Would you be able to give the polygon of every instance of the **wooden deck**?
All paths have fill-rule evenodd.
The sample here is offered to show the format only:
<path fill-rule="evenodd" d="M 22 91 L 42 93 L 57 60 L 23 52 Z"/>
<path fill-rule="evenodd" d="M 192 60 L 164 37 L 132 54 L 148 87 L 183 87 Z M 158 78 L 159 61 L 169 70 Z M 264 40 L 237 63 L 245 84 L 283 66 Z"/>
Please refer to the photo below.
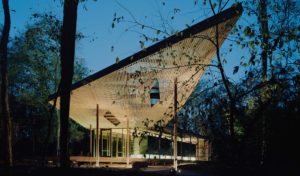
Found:
<path fill-rule="evenodd" d="M 126 163 L 126 157 L 99 157 L 99 162 L 102 163 Z M 96 157 L 84 156 L 72 156 L 71 155 L 70 160 L 75 162 L 90 163 L 95 163 L 96 161 Z M 142 162 L 147 161 L 147 159 L 141 158 L 130 158 L 129 161 L 131 163 L 138 162 Z"/>

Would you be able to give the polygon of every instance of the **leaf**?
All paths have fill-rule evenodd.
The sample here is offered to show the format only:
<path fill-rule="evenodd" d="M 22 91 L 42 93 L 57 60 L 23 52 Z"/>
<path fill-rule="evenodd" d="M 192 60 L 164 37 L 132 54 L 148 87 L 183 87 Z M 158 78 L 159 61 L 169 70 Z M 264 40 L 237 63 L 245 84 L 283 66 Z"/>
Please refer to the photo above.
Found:
<path fill-rule="evenodd" d="M 281 49 L 283 47 L 284 43 L 281 39 L 279 43 L 279 48 Z"/>
<path fill-rule="evenodd" d="M 233 72 L 233 74 L 236 74 L 238 72 L 239 68 L 239 66 L 235 66 Z"/>
<path fill-rule="evenodd" d="M 111 52 L 115 51 L 114 50 L 114 46 L 111 46 Z"/>
<path fill-rule="evenodd" d="M 115 26 L 115 24 L 113 22 L 111 27 L 114 28 Z"/>
<path fill-rule="evenodd" d="M 252 72 L 249 72 L 248 75 L 250 78 L 254 78 L 252 77 L 254 76 Z"/>
<path fill-rule="evenodd" d="M 180 9 L 178 8 L 174 8 L 174 14 L 180 12 Z"/>
<path fill-rule="evenodd" d="M 213 9 L 217 6 L 217 3 L 213 3 L 212 5 Z"/>
<path fill-rule="evenodd" d="M 143 41 L 139 41 L 140 45 L 140 48 L 144 48 L 144 42 Z"/>
<path fill-rule="evenodd" d="M 198 2 L 198 0 L 194 0 L 194 5 L 196 6 Z"/>
<path fill-rule="evenodd" d="M 117 64 L 120 60 L 120 58 L 118 57 L 116 57 L 116 62 Z"/>
<path fill-rule="evenodd" d="M 158 31 L 157 29 L 156 34 L 159 35 L 161 31 L 159 29 Z"/>
<path fill-rule="evenodd" d="M 84 3 L 83 8 L 86 12 L 87 10 L 88 12 L 88 10 L 85 4 Z"/>
<path fill-rule="evenodd" d="M 250 63 L 253 65 L 255 65 L 255 55 L 252 55 L 249 60 L 249 64 Z"/>

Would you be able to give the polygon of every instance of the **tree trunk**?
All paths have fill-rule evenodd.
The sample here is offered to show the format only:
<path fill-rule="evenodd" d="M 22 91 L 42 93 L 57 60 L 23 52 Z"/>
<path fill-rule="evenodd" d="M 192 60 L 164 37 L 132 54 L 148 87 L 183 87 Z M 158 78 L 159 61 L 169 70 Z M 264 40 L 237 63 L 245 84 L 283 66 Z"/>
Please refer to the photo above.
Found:
<path fill-rule="evenodd" d="M 267 5 L 266 0 L 260 0 L 259 7 L 259 21 L 261 26 L 262 42 L 261 46 L 262 50 L 261 56 L 262 64 L 262 75 L 263 81 L 266 81 L 267 77 L 267 70 L 268 64 L 267 66 L 268 60 L 269 41 L 269 35 L 268 20 Z"/>
<path fill-rule="evenodd" d="M 236 116 L 236 110 L 235 101 L 231 91 L 228 83 L 228 79 L 226 76 L 221 60 L 220 52 L 219 39 L 219 27 L 220 26 L 216 25 L 215 35 L 215 42 L 214 44 L 216 48 L 216 54 L 218 62 L 218 68 L 221 74 L 222 81 L 226 90 L 226 92 L 228 96 L 230 104 L 230 110 L 229 125 L 229 129 L 232 140 L 235 136 L 234 124 Z M 216 15 L 216 13 L 212 0 L 207 1 L 209 2 L 211 9 L 214 15 Z M 223 6 L 222 5 L 221 1 L 219 1 L 219 7 Z M 219 12 L 221 9 L 222 8 L 219 8 Z"/>
<path fill-rule="evenodd" d="M 216 25 L 216 32 L 215 36 L 216 44 L 215 42 L 216 48 L 216 54 L 218 62 L 218 69 L 220 70 L 222 81 L 223 83 L 228 96 L 230 104 L 230 111 L 229 124 L 229 128 L 230 134 L 232 138 L 233 140 L 235 136 L 234 123 L 236 114 L 236 110 L 235 101 L 232 95 L 232 93 L 229 86 L 228 82 L 228 78 L 226 77 L 224 69 L 222 63 L 220 54 L 219 41 L 219 27 L 220 26 Z"/>
<path fill-rule="evenodd" d="M 61 80 L 60 103 L 60 123 L 61 121 L 60 128 L 61 128 L 60 133 L 60 163 L 61 167 L 70 167 L 69 156 L 69 121 L 70 99 L 70 95 L 73 75 L 74 69 L 75 42 L 76 28 L 77 14 L 78 0 L 64 0 L 64 12 L 62 32 L 61 45 Z"/>
<path fill-rule="evenodd" d="M 10 16 L 8 0 L 2 0 L 3 7 L 4 13 L 4 24 L 1 41 L 0 47 L 1 67 L 1 100 L 3 124 L 3 135 L 4 157 L 4 161 L 5 167 L 12 167 L 13 165 L 12 150 L 12 140 L 11 142 L 12 134 L 12 129 L 10 111 L 9 106 L 8 89 L 8 85 L 7 64 L 7 47 L 10 28 Z"/>
<path fill-rule="evenodd" d="M 259 5 L 259 20 L 261 27 L 262 44 L 261 45 L 262 53 L 261 51 L 262 71 L 262 83 L 266 82 L 267 80 L 268 61 L 269 53 L 269 36 L 268 19 L 267 4 L 266 0 L 260 0 Z M 262 112 L 262 130 L 261 159 L 260 164 L 263 165 L 264 163 L 265 158 L 266 142 L 266 116 L 264 112 Z M 266 88 L 262 88 L 261 94 L 262 106 L 265 106 L 266 96 Z"/>

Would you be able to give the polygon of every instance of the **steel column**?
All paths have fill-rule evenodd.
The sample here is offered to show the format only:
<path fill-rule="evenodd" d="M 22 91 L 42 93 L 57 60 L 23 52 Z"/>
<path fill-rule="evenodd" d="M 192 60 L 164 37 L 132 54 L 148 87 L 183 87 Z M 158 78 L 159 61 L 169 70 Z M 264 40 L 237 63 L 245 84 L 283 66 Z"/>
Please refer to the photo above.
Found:
<path fill-rule="evenodd" d="M 173 127 L 173 137 L 174 135 L 173 143 L 173 166 L 176 171 L 177 171 L 177 164 L 178 166 L 177 159 L 177 115 L 176 117 L 177 109 L 177 78 L 175 78 L 174 83 L 174 110 Z"/>
<path fill-rule="evenodd" d="M 96 110 L 96 166 L 99 166 L 99 106 L 97 103 Z"/>
<path fill-rule="evenodd" d="M 130 141 L 129 137 L 130 138 L 129 132 L 130 134 L 129 125 L 129 119 L 127 116 L 127 128 L 126 141 L 127 139 L 126 144 L 126 163 L 127 167 L 129 167 L 129 163 L 130 151 L 130 145 L 129 147 L 130 143 L 129 145 Z"/>

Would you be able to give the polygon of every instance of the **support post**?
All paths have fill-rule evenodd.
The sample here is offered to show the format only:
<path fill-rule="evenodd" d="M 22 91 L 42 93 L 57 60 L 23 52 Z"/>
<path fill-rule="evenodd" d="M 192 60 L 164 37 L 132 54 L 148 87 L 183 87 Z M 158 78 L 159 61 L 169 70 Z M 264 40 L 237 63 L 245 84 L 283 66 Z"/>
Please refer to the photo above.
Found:
<path fill-rule="evenodd" d="M 129 141 L 130 143 L 129 136 L 130 138 L 129 132 L 130 134 L 129 127 L 129 119 L 127 116 L 127 126 L 125 127 L 127 127 L 126 142 L 126 164 L 128 168 L 129 166 L 129 162 L 130 152 Z"/>
<path fill-rule="evenodd" d="M 92 126 L 90 123 L 89 135 L 90 133 L 90 141 L 89 152 L 89 156 L 92 156 L 93 149 L 92 148 Z"/>
<path fill-rule="evenodd" d="M 199 153 L 200 148 L 199 144 L 200 146 L 199 142 L 199 138 L 197 136 L 197 140 L 196 151 L 196 160 L 199 160 L 200 156 L 199 158 L 200 154 L 200 151 Z"/>
<path fill-rule="evenodd" d="M 96 129 L 93 129 L 92 133 L 93 131 L 93 156 L 95 159 L 96 155 Z"/>
<path fill-rule="evenodd" d="M 113 140 L 112 133 L 112 129 L 110 129 L 110 156 L 111 160 L 110 164 L 112 164 L 113 150 L 112 152 L 113 148 Z"/>
<path fill-rule="evenodd" d="M 56 135 L 57 138 L 56 151 L 56 155 L 59 159 L 60 153 L 60 114 L 58 110 L 56 110 L 57 116 L 57 137 Z"/>
<path fill-rule="evenodd" d="M 192 151 L 191 143 L 192 145 L 191 138 L 191 134 L 190 136 L 190 144 L 189 149 L 190 161 L 192 160 L 191 157 L 192 159 L 192 154 L 191 149 Z"/>
<path fill-rule="evenodd" d="M 91 161 L 92 157 L 91 159 L 93 150 L 92 146 L 93 148 L 92 143 L 92 126 L 90 123 L 89 135 L 90 133 L 90 141 L 89 152 L 90 162 L 90 166 L 92 164 Z"/>
<path fill-rule="evenodd" d="M 176 117 L 177 109 L 177 78 L 175 78 L 174 83 L 174 110 L 173 127 L 173 138 L 174 136 L 173 143 L 173 166 L 175 170 L 176 172 L 177 170 L 177 164 L 178 166 L 177 159 L 177 115 Z"/>
<path fill-rule="evenodd" d="M 183 135 L 181 132 L 180 137 L 181 141 L 180 145 L 180 149 L 181 159 L 183 162 Z"/>
<path fill-rule="evenodd" d="M 126 148 L 125 145 L 124 135 L 123 128 L 122 129 L 122 157 L 125 157 L 126 156 L 125 153 Z"/>
<path fill-rule="evenodd" d="M 208 142 L 208 153 L 207 151 L 208 154 L 207 161 L 210 161 L 211 159 L 212 150 L 212 146 L 210 145 L 212 145 L 210 141 L 206 141 Z"/>
<path fill-rule="evenodd" d="M 96 110 L 96 166 L 99 167 L 99 106 L 97 103 Z"/>

